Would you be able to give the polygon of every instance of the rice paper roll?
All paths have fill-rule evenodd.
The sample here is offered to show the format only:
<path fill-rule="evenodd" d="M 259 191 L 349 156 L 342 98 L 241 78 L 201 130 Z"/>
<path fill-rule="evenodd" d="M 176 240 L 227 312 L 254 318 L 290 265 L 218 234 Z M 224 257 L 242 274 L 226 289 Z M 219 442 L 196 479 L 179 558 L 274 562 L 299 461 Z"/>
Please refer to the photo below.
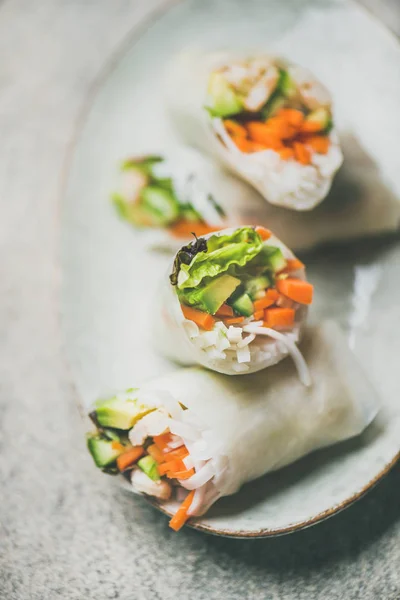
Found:
<path fill-rule="evenodd" d="M 305 267 L 285 245 L 268 230 L 260 227 L 241 227 L 223 230 L 198 239 L 180 249 L 160 290 L 152 314 L 156 316 L 154 322 L 153 338 L 156 349 L 167 357 L 184 365 L 199 364 L 218 372 L 231 375 L 246 374 L 261 370 L 278 362 L 290 354 L 297 364 L 301 380 L 307 385 L 309 381 L 306 365 L 297 346 L 313 296 L 313 286 L 306 281 Z"/>
<path fill-rule="evenodd" d="M 378 409 L 376 396 L 337 326 L 331 322 L 307 332 L 303 349 L 314 383 L 308 388 L 302 386 L 292 363 L 287 360 L 272 368 L 267 379 L 261 372 L 239 380 L 200 369 L 182 369 L 97 405 L 91 416 L 98 429 L 88 436 L 88 445 L 97 466 L 113 473 L 122 472 L 132 490 L 156 498 L 173 517 L 170 526 L 178 530 L 189 517 L 203 515 L 218 498 L 235 493 L 245 483 L 291 463 L 313 451 L 360 434 L 374 418 Z"/>
<path fill-rule="evenodd" d="M 175 58 L 166 73 L 166 97 L 170 115 L 178 130 L 186 141 L 211 154 L 234 173 L 258 190 L 265 199 L 272 204 L 300 211 L 313 209 L 324 199 L 330 189 L 333 178 L 343 159 L 332 115 L 332 102 L 328 90 L 308 70 L 279 57 L 262 55 L 239 55 L 227 52 L 202 53 L 186 52 Z"/>
<path fill-rule="evenodd" d="M 365 163 L 365 159 L 354 140 L 347 139 L 347 160 L 334 184 L 334 188 L 328 199 L 313 211 L 295 212 L 268 204 L 256 190 L 193 148 L 176 146 L 169 148 L 168 152 L 130 158 L 122 163 L 112 200 L 120 216 L 139 231 L 144 245 L 150 248 L 170 252 L 177 252 L 183 243 L 192 241 L 194 233 L 199 236 L 211 231 L 229 226 L 245 224 L 267 226 L 294 251 L 309 250 L 323 243 L 338 241 L 397 230 L 400 222 L 400 201 L 383 190 L 371 165 Z"/>

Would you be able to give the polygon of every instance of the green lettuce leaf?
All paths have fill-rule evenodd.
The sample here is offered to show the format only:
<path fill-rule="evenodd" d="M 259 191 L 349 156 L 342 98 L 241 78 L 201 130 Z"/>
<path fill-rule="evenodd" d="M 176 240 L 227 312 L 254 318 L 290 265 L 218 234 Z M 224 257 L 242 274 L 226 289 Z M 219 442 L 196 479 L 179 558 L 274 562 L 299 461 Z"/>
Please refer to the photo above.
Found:
<path fill-rule="evenodd" d="M 188 288 L 194 288 L 198 286 L 206 279 L 212 278 L 227 272 L 234 275 L 233 271 L 237 271 L 239 267 L 244 267 L 261 252 L 263 245 L 263 241 L 253 228 L 244 227 L 234 231 L 232 235 L 212 236 L 207 240 L 207 251 L 196 254 L 189 264 L 181 264 L 178 280 L 178 286 L 179 290 L 184 290 Z"/>

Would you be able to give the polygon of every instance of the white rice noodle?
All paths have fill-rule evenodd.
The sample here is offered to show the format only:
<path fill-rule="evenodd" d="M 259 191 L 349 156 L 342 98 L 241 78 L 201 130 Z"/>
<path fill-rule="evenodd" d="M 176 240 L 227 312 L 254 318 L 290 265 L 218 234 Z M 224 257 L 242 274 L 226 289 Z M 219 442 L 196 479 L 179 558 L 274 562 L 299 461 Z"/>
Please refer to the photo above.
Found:
<path fill-rule="evenodd" d="M 134 446 L 138 445 L 142 445 L 147 437 L 156 435 L 160 435 L 167 432 L 170 420 L 167 413 L 161 409 L 157 409 L 141 418 L 129 432 L 129 439 Z"/>
<path fill-rule="evenodd" d="M 270 328 L 264 327 L 255 327 L 251 325 L 244 326 L 245 331 L 259 335 L 265 335 L 281 342 L 291 356 L 294 362 L 298 372 L 300 381 L 306 386 L 310 386 L 312 382 L 310 373 L 306 362 L 297 345 L 291 340 L 289 336 Z"/>
<path fill-rule="evenodd" d="M 168 428 L 170 432 L 176 435 L 181 437 L 183 439 L 191 441 L 196 441 L 199 437 L 199 432 L 193 427 L 186 423 L 181 423 L 183 422 L 173 419 L 168 419 Z"/>
<path fill-rule="evenodd" d="M 193 490 L 205 485 L 215 474 L 214 468 L 212 462 L 209 462 L 188 479 L 184 480 L 180 480 L 180 484 L 184 487 L 189 490 Z"/>

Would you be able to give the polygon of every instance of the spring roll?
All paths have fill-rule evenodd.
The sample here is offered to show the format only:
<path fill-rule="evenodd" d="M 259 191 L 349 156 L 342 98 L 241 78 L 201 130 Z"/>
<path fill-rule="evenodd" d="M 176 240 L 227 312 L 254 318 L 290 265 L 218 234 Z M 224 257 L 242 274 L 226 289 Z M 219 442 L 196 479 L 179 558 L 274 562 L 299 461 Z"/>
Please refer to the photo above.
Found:
<path fill-rule="evenodd" d="M 297 346 L 313 295 L 313 286 L 306 281 L 305 267 L 284 244 L 263 227 L 242 227 L 234 229 L 228 229 L 200 238 L 181 248 L 176 255 L 168 280 L 164 282 L 157 299 L 159 306 L 152 310 L 152 314 L 156 314 L 153 337 L 156 348 L 167 357 L 183 365 L 199 364 L 218 372 L 230 375 L 252 373 L 273 365 L 290 354 L 298 367 L 301 380 L 307 385 L 309 377 L 305 363 Z"/>
<path fill-rule="evenodd" d="M 163 230 L 171 238 L 177 240 L 191 239 L 192 233 L 201 236 L 226 226 L 225 213 L 214 197 L 203 176 L 201 158 L 189 150 L 185 152 L 176 152 L 169 157 L 157 155 L 149 155 L 134 157 L 123 162 L 121 167 L 120 189 L 112 194 L 112 201 L 120 216 L 139 229 Z"/>
<path fill-rule="evenodd" d="M 234 173 L 252 185 L 271 204 L 302 211 L 312 209 L 324 199 L 330 189 L 333 178 L 343 159 L 333 120 L 331 98 L 327 89 L 306 69 L 278 57 L 262 55 L 242 57 L 226 52 L 199 54 L 187 52 L 177 57 L 168 70 L 166 76 L 166 98 L 172 119 L 185 140 L 212 154 Z"/>
<path fill-rule="evenodd" d="M 122 163 L 117 191 L 112 194 L 112 200 L 120 216 L 140 231 L 144 245 L 150 248 L 176 253 L 182 245 L 193 239 L 193 233 L 199 236 L 218 229 L 236 225 L 260 225 L 268 227 L 294 251 L 309 250 L 323 243 L 345 240 L 397 230 L 400 222 L 400 201 L 382 187 L 378 175 L 353 138 L 345 138 L 346 161 L 327 200 L 315 210 L 295 213 L 266 203 L 257 191 L 193 148 L 185 147 L 170 147 L 167 153 L 130 158 Z"/>
<path fill-rule="evenodd" d="M 375 395 L 337 326 L 331 322 L 306 333 L 304 352 L 312 374 L 313 385 L 307 389 L 301 385 L 291 362 L 285 361 L 272 368 L 267 379 L 260 373 L 239 380 L 198 369 L 183 369 L 142 386 L 98 403 L 91 415 L 97 429 L 88 436 L 88 447 L 97 466 L 107 472 L 122 473 L 133 491 L 156 498 L 172 516 L 170 527 L 179 530 L 189 517 L 203 515 L 219 498 L 235 493 L 243 484 L 291 463 L 313 451 L 360 434 L 375 417 L 378 407 Z"/>

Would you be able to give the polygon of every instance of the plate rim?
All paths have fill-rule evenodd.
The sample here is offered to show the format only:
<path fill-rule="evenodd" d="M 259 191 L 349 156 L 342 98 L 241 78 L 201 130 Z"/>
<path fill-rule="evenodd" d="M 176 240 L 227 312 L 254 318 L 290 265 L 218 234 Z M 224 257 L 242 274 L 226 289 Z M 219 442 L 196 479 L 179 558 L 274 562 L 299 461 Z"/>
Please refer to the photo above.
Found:
<path fill-rule="evenodd" d="M 88 421 L 81 395 L 78 390 L 71 363 L 64 334 L 63 293 L 62 276 L 63 272 L 62 247 L 62 208 L 66 201 L 68 185 L 72 170 L 73 161 L 82 131 L 98 94 L 113 71 L 132 47 L 152 25 L 176 6 L 183 4 L 184 0 L 162 0 L 162 3 L 151 9 L 147 15 L 139 18 L 138 22 L 131 27 L 115 50 L 113 50 L 98 74 L 90 85 L 83 99 L 82 104 L 72 125 L 72 132 L 67 142 L 64 156 L 61 167 L 60 182 L 57 205 L 57 220 L 59 236 L 58 245 L 58 263 L 61 274 L 61 283 L 58 287 L 57 301 L 57 318 L 61 341 L 61 356 L 74 397 L 75 403 L 83 422 Z M 236 539 L 263 539 L 283 536 L 309 528 L 336 515 L 357 502 L 376 486 L 382 479 L 386 477 L 400 459 L 400 449 L 389 462 L 364 486 L 345 500 L 317 514 L 309 519 L 298 521 L 286 527 L 262 529 L 256 531 L 234 530 L 219 528 L 189 520 L 186 526 L 194 530 L 212 535 Z M 388 33 L 400 47 L 400 37 L 368 7 L 356 0 L 342 0 L 343 4 L 355 5 Z M 154 499 L 148 496 L 142 495 L 142 499 L 165 515 L 171 517 L 170 513 Z"/>

